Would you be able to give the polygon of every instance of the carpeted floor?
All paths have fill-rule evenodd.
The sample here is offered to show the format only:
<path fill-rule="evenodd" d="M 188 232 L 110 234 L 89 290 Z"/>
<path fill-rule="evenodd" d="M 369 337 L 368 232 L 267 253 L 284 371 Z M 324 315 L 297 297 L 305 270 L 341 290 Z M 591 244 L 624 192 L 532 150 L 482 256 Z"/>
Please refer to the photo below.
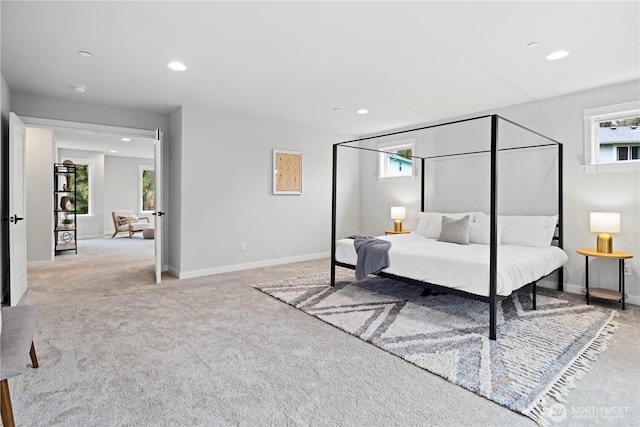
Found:
<path fill-rule="evenodd" d="M 536 425 L 531 420 L 436 376 L 253 289 L 251 285 L 328 271 L 327 259 L 182 280 L 167 276 L 159 286 L 153 283 L 153 240 L 121 238 L 80 241 L 78 255 L 69 254 L 56 257 L 54 266 L 28 269 L 29 290 L 20 304 L 36 304 L 41 308 L 35 338 L 40 367 L 9 381 L 17 426 L 218 426 L 307 425 L 322 426 L 473 426 Z M 638 307 L 631 306 L 616 319 L 622 324 L 610 346 L 592 366 L 564 404 L 565 416 L 559 425 L 637 425 L 639 418 L 640 372 L 638 365 L 640 351 Z M 579 300 L 578 296 L 568 295 L 562 297 Z"/>
<path fill-rule="evenodd" d="M 384 350 L 484 397 L 545 424 L 558 415 L 554 413 L 575 383 L 589 369 L 589 363 L 605 350 L 619 324 L 613 320 L 617 314 L 614 310 L 574 303 L 549 296 L 544 288 L 538 292 L 537 310 L 533 310 L 530 290 L 524 289 L 498 304 L 498 340 L 488 340 L 488 304 L 447 294 L 425 295 L 421 287 L 372 276 L 366 280 L 355 282 L 351 271 L 338 274 L 335 287 L 329 286 L 329 272 L 255 285 L 257 289 Z"/>

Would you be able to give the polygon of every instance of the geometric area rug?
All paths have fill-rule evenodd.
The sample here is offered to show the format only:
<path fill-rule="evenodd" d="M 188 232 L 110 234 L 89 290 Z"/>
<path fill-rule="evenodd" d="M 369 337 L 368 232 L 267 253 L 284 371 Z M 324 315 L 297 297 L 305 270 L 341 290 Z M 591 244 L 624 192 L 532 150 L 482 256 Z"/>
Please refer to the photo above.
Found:
<path fill-rule="evenodd" d="M 424 288 L 374 276 L 356 282 L 352 271 L 337 270 L 335 287 L 331 287 L 328 272 L 255 285 L 261 291 L 434 374 L 505 407 L 529 417 L 541 425 L 547 425 L 563 407 L 559 404 L 589 367 L 589 361 L 593 361 L 607 346 L 619 324 L 613 320 L 617 313 L 613 310 L 573 303 L 551 296 L 542 295 L 538 286 L 537 310 L 533 310 L 530 290 L 516 292 L 498 304 L 497 341 L 488 340 L 489 304 L 448 294 L 423 295 Z"/>

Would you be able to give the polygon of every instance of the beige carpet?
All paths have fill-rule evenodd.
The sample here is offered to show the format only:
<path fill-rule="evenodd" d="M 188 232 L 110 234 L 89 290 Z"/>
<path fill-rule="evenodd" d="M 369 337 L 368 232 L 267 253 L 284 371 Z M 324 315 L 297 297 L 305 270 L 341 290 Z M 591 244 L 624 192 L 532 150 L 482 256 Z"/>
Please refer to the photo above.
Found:
<path fill-rule="evenodd" d="M 251 288 L 255 284 L 327 271 L 328 259 L 185 280 L 167 278 L 160 286 L 153 283 L 153 240 L 124 239 L 80 241 L 79 254 L 56 256 L 55 266 L 29 269 L 29 289 L 22 303 L 39 304 L 40 314 L 35 339 L 40 367 L 10 381 L 17 426 L 211 426 L 312 425 L 317 426 L 534 425 L 533 421 L 435 376 Z M 622 324 L 608 350 L 580 382 L 585 385 L 574 390 L 565 405 L 568 414 L 559 425 L 638 425 L 638 396 L 640 392 L 638 323 L 640 310 L 633 306 L 617 319 Z"/>
<path fill-rule="evenodd" d="M 557 419 L 561 404 L 591 365 L 607 347 L 619 325 L 614 319 L 616 311 L 582 303 L 573 303 L 551 296 L 554 292 L 540 289 L 537 296 L 537 311 L 533 309 L 530 289 L 522 289 L 497 304 L 497 340 L 489 340 L 489 308 L 487 303 L 448 294 L 424 295 L 422 287 L 374 276 L 355 282 L 352 271 L 338 271 L 335 286 L 331 286 L 329 272 L 255 285 L 257 289 L 294 307 L 466 389 L 544 424 Z"/>

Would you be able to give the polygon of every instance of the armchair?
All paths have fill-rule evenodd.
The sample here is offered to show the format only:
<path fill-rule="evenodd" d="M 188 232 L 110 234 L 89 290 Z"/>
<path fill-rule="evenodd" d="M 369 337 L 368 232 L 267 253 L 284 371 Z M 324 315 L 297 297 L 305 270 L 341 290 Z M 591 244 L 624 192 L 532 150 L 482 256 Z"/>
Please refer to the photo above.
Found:
<path fill-rule="evenodd" d="M 150 227 L 150 222 L 148 217 L 138 217 L 130 210 L 118 210 L 116 211 L 112 211 L 112 216 L 115 230 L 112 236 L 113 239 L 119 232 L 127 232 L 129 235 L 131 239 L 134 233 L 143 231 L 146 228 Z"/>

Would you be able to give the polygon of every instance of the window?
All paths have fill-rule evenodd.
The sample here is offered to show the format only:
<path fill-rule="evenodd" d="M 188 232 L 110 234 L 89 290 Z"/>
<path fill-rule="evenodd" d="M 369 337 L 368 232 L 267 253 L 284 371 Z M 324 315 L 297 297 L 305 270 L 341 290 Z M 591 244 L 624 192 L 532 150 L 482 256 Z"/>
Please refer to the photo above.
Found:
<path fill-rule="evenodd" d="M 414 176 L 413 158 L 412 157 L 415 144 L 415 139 L 397 141 L 378 145 L 378 150 L 380 150 L 378 157 L 379 166 L 378 167 L 378 177 L 383 179 L 386 178 L 409 177 Z"/>
<path fill-rule="evenodd" d="M 155 211 L 155 174 L 153 166 L 144 165 L 140 165 L 139 170 L 140 170 L 139 179 L 139 199 L 140 201 L 139 212 L 150 212 Z"/>
<path fill-rule="evenodd" d="M 70 159 L 74 163 L 76 171 L 76 189 L 75 200 L 71 195 L 70 201 L 74 207 L 78 216 L 87 215 L 92 215 L 93 210 L 92 206 L 93 172 L 93 165 L 94 161 L 89 159 Z"/>
<path fill-rule="evenodd" d="M 597 170 L 597 166 L 602 166 L 610 170 L 622 170 L 640 167 L 639 149 L 640 143 L 640 102 L 634 102 L 584 110 L 585 130 L 585 166 L 587 170 L 592 169 Z"/>

